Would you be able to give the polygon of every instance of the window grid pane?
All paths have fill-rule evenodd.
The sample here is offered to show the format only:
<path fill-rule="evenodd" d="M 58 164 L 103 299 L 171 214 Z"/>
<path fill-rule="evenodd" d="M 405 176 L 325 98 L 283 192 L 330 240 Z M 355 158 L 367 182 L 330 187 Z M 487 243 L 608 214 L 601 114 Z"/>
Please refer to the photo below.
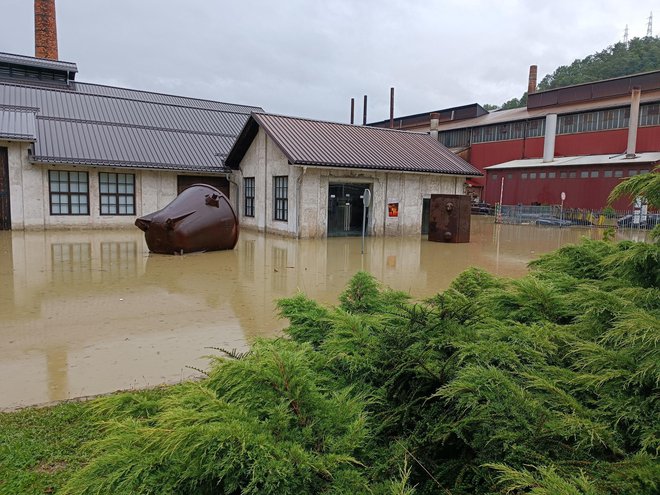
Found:
<path fill-rule="evenodd" d="M 244 195 L 245 199 L 244 208 L 244 215 L 248 217 L 254 217 L 254 211 L 255 189 L 255 177 L 249 177 L 244 179 Z"/>
<path fill-rule="evenodd" d="M 132 174 L 114 173 L 107 173 L 101 172 L 99 175 L 101 215 L 135 215 L 135 190 L 134 186 L 136 177 Z"/>
<path fill-rule="evenodd" d="M 275 176 L 274 179 L 275 217 L 274 215 L 275 220 L 288 221 L 288 176 Z"/>
<path fill-rule="evenodd" d="M 88 176 L 87 172 L 80 172 L 58 171 L 51 170 L 48 175 L 50 192 L 50 215 L 89 215 L 88 198 Z"/>

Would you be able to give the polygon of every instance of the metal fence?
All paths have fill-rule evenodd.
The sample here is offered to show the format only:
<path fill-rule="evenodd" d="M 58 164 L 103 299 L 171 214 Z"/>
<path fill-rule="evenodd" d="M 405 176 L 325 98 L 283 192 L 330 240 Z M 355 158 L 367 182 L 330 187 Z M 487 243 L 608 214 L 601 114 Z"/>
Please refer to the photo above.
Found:
<path fill-rule="evenodd" d="M 531 224 L 564 227 L 578 226 L 585 227 L 599 227 L 606 228 L 610 227 L 630 229 L 651 229 L 660 223 L 660 212 L 645 209 L 617 210 L 609 208 L 599 210 L 562 208 L 558 205 L 540 206 L 514 205 L 496 205 L 494 212 L 496 223 L 511 224 Z"/>

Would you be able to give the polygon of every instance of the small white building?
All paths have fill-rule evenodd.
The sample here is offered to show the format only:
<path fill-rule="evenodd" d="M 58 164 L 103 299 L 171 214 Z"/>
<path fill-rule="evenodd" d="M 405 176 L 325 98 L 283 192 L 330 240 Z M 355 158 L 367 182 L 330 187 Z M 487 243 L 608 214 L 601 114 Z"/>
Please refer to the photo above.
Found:
<path fill-rule="evenodd" d="M 428 207 L 431 194 L 464 194 L 466 178 L 483 175 L 476 169 L 427 134 L 328 122 L 261 113 L 252 113 L 223 164 L 234 170 L 231 188 L 231 197 L 242 228 L 303 238 L 362 234 L 363 192 L 368 189 L 373 199 L 367 213 L 366 232 L 370 235 L 412 235 L 422 233 L 428 220 Z"/>

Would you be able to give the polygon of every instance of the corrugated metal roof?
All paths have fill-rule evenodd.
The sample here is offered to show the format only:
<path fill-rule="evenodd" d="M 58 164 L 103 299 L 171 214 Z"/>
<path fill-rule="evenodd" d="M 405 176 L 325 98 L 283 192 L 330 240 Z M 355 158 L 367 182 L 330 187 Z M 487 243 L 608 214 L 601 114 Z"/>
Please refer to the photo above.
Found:
<path fill-rule="evenodd" d="M 483 116 L 467 120 L 447 122 L 439 124 L 439 131 L 444 131 L 512 122 L 536 118 L 541 118 L 554 113 L 559 115 L 610 108 L 629 106 L 631 98 L 629 95 L 599 100 L 593 100 L 572 104 L 558 105 L 528 110 L 527 108 L 519 108 L 492 112 Z M 655 102 L 660 100 L 660 88 L 658 90 L 643 92 L 641 96 L 641 103 Z"/>
<path fill-rule="evenodd" d="M 35 123 L 35 112 L 28 110 L 19 110 L 0 107 L 0 139 L 4 139 L 20 141 L 29 141 L 31 142 L 36 140 Z"/>
<path fill-rule="evenodd" d="M 196 133 L 162 129 L 127 127 L 116 125 L 37 119 L 37 134 L 49 138 L 37 140 L 32 161 L 39 163 L 81 164 L 160 169 L 174 169 L 216 172 L 221 172 L 225 170 L 222 164 L 222 158 L 229 150 L 234 141 L 234 136 L 205 133 Z"/>
<path fill-rule="evenodd" d="M 75 63 L 57 60 L 53 60 L 27 56 L 0 52 L 0 62 L 18 65 L 22 65 L 40 68 L 77 73 L 77 67 Z"/>
<path fill-rule="evenodd" d="M 71 164 L 108 165 L 119 167 L 164 169 L 206 172 L 226 172 L 222 161 L 251 113 L 264 111 L 258 107 L 234 104 L 76 82 L 62 87 L 34 84 L 25 80 L 0 80 L 0 107 L 15 111 L 32 109 L 36 114 L 33 135 L 36 141 L 32 162 Z M 23 60 L 33 58 L 16 56 Z"/>
<path fill-rule="evenodd" d="M 626 158 L 626 154 L 616 155 L 592 155 L 561 157 L 556 158 L 551 162 L 543 162 L 543 158 L 515 160 L 487 167 L 484 170 L 493 171 L 504 169 L 529 168 L 552 167 L 577 166 L 623 164 L 629 165 L 652 164 L 660 162 L 660 152 L 647 152 L 645 153 L 638 153 L 635 158 Z"/>
<path fill-rule="evenodd" d="M 481 172 L 470 164 L 454 154 L 441 144 L 426 134 L 297 118 L 268 114 L 257 114 L 253 113 L 227 158 L 225 164 L 232 168 L 236 168 L 256 134 L 255 126 L 261 126 L 269 136 L 281 149 L 291 164 L 431 173 L 452 174 L 467 176 L 481 176 Z"/>

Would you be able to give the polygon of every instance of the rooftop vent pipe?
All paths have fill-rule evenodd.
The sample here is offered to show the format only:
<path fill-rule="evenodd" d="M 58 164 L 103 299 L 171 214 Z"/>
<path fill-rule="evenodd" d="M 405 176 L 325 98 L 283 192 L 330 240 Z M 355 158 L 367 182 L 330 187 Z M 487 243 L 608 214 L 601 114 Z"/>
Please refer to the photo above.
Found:
<path fill-rule="evenodd" d="M 545 127 L 544 147 L 543 158 L 543 163 L 551 162 L 554 160 L 555 146 L 555 142 L 557 122 L 557 114 L 549 114 L 546 116 Z"/>
<path fill-rule="evenodd" d="M 430 134 L 433 139 L 438 140 L 438 137 L 439 131 L 438 131 L 440 115 L 439 113 L 431 113 L 430 116 Z"/>
<path fill-rule="evenodd" d="M 529 69 L 528 88 L 528 94 L 531 94 L 536 92 L 537 84 L 537 65 L 531 65 Z"/>
<path fill-rule="evenodd" d="M 353 125 L 354 123 L 354 117 L 355 103 L 355 99 L 353 98 L 351 98 L 350 113 L 350 124 Z"/>
<path fill-rule="evenodd" d="M 367 123 L 367 95 L 364 95 L 363 112 L 363 125 L 366 125 Z"/>
<path fill-rule="evenodd" d="M 394 87 L 391 87 L 390 92 L 390 123 L 389 127 L 394 129 Z"/>
<path fill-rule="evenodd" d="M 56 22 L 55 0 L 35 0 L 34 4 L 35 26 L 35 57 L 54 60 L 58 60 L 58 52 Z"/>
<path fill-rule="evenodd" d="M 629 114 L 629 126 L 626 158 L 636 158 L 636 147 L 637 133 L 639 118 L 639 114 L 641 95 L 641 87 L 633 87 L 632 90 L 630 111 Z"/>

